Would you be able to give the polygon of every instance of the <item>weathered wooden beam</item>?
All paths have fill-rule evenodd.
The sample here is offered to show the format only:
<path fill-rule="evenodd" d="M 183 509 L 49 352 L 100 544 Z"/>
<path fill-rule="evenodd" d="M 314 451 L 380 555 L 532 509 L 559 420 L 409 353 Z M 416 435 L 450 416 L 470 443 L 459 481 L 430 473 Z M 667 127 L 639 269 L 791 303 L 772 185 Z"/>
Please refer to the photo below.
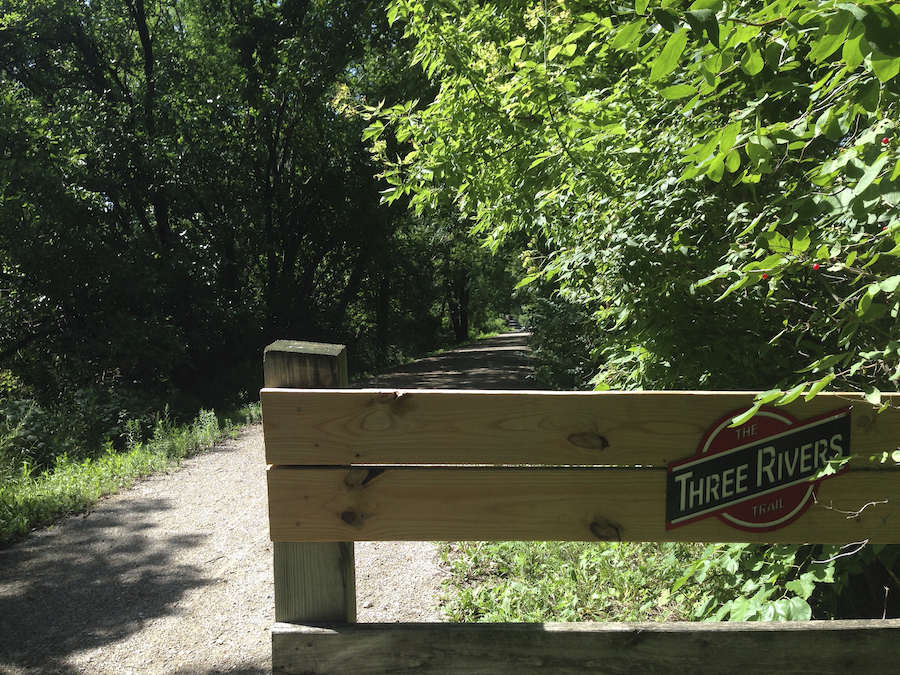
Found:
<path fill-rule="evenodd" d="M 287 388 L 330 389 L 347 387 L 348 381 L 345 345 L 284 340 L 279 340 L 267 346 L 264 351 L 265 386 L 271 388 Z"/>
<path fill-rule="evenodd" d="M 900 542 L 900 513 L 895 514 L 900 496 L 900 475 L 895 471 L 855 471 L 821 482 L 816 500 L 799 521 L 773 532 L 757 533 L 733 529 L 712 516 L 667 532 L 665 524 L 666 471 L 661 469 L 608 468 L 440 467 L 271 467 L 268 473 L 271 536 L 274 541 L 450 540 L 587 540 L 803 543 Z"/>
<path fill-rule="evenodd" d="M 706 675 L 810 675 L 846 675 L 850 673 L 892 673 L 900 662 L 900 620 L 852 621 L 713 623 L 450 624 L 360 624 L 349 626 L 321 627 L 276 624 L 273 630 L 273 675 L 493 675 L 631 675 L 638 673 L 702 673 Z"/>
<path fill-rule="evenodd" d="M 279 465 L 424 464 L 630 465 L 661 466 L 694 455 L 705 432 L 722 416 L 750 408 L 754 393 L 706 392 L 514 392 L 410 390 L 398 392 L 386 390 L 314 391 L 262 390 L 267 462 Z M 892 408 L 879 414 L 857 394 L 821 394 L 807 403 L 800 399 L 779 409 L 803 420 L 851 405 L 851 447 L 858 465 L 868 464 L 869 457 L 894 452 L 900 444 L 900 409 Z M 900 406 L 900 393 L 892 397 Z"/>
<path fill-rule="evenodd" d="M 351 622 L 356 620 L 355 568 L 353 544 L 347 541 L 330 543 L 309 543 L 305 541 L 276 541 L 273 546 L 275 617 L 277 621 L 308 622 Z M 340 345 L 285 341 L 277 341 L 264 350 L 264 382 L 267 387 L 347 387 L 346 349 Z"/>

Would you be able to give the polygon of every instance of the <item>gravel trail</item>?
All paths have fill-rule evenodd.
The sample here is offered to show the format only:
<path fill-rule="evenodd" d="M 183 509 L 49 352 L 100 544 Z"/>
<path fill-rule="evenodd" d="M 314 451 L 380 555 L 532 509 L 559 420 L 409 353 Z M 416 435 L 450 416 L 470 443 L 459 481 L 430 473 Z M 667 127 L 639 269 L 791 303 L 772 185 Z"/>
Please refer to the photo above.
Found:
<path fill-rule="evenodd" d="M 0 675 L 210 675 L 221 673 L 260 675 L 271 672 L 270 628 L 274 618 L 271 543 L 268 538 L 264 450 L 261 428 L 257 425 L 208 453 L 185 461 L 179 470 L 150 477 L 130 489 L 103 500 L 90 511 L 34 533 L 12 547 L 0 551 Z M 425 542 L 371 542 L 356 545 L 358 621 L 363 622 L 440 621 L 440 584 L 445 575 L 433 544 Z M 353 387 L 534 389 L 525 333 L 515 332 L 404 366 L 372 379 L 355 383 Z"/>

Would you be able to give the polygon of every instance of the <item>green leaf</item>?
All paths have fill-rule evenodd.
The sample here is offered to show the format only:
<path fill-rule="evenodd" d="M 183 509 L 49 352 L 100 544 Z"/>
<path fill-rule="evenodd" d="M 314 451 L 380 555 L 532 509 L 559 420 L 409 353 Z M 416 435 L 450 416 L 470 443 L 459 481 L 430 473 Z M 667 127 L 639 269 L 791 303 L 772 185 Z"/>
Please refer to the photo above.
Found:
<path fill-rule="evenodd" d="M 806 252 L 809 248 L 811 244 L 811 241 L 808 229 L 804 227 L 798 229 L 791 242 L 791 251 L 796 254 Z"/>
<path fill-rule="evenodd" d="M 683 30 L 671 34 L 658 57 L 654 60 L 649 78 L 650 82 L 658 81 L 673 71 L 679 64 L 681 56 L 687 43 L 687 32 Z"/>
<path fill-rule="evenodd" d="M 790 611 L 785 613 L 785 619 L 793 621 L 809 621 L 812 616 L 812 611 L 811 607 L 807 601 L 800 597 L 793 597 L 788 601 L 790 606 Z"/>
<path fill-rule="evenodd" d="M 872 69 L 879 81 L 883 83 L 890 81 L 900 73 L 900 58 L 890 56 L 878 51 L 873 51 L 871 57 L 871 63 Z"/>
<path fill-rule="evenodd" d="M 522 279 L 516 284 L 515 288 L 517 289 L 523 287 L 532 283 L 543 276 L 543 272 L 539 272 L 534 274 L 528 275 Z"/>
<path fill-rule="evenodd" d="M 724 6 L 724 0 L 696 0 L 690 5 L 689 9 L 692 10 L 707 9 L 716 12 L 718 12 L 722 10 Z"/>
<path fill-rule="evenodd" d="M 738 171 L 740 167 L 740 152 L 736 149 L 732 149 L 726 157 L 725 162 L 726 167 L 729 172 L 734 173 Z"/>
<path fill-rule="evenodd" d="M 392 2 L 389 6 L 387 10 L 387 17 L 389 25 L 393 26 L 396 21 L 400 8 L 400 4 Z"/>
<path fill-rule="evenodd" d="M 660 92 L 662 97 L 669 100 L 674 100 L 692 96 L 697 93 L 697 90 L 694 86 L 683 84 L 663 88 Z"/>
<path fill-rule="evenodd" d="M 652 12 L 653 16 L 663 29 L 672 33 L 679 31 L 680 25 L 680 17 L 672 11 L 662 8 L 655 8 Z"/>
<path fill-rule="evenodd" d="M 739 279 L 731 284 L 717 299 L 717 301 L 721 300 L 736 291 L 750 284 L 754 281 L 754 276 L 750 275 L 742 275 Z"/>
<path fill-rule="evenodd" d="M 865 391 L 865 398 L 870 404 L 875 405 L 881 405 L 881 393 L 879 389 L 873 386 L 869 386 Z"/>
<path fill-rule="evenodd" d="M 757 394 L 755 398 L 755 402 L 761 405 L 771 402 L 783 395 L 784 392 L 779 388 L 776 388 Z"/>
<path fill-rule="evenodd" d="M 838 3 L 836 7 L 848 12 L 858 21 L 863 21 L 867 16 L 867 12 L 856 4 L 847 2 L 848 3 Z"/>
<path fill-rule="evenodd" d="M 620 29 L 612 42 L 611 47 L 618 50 L 626 50 L 639 36 L 645 24 L 645 19 L 639 18 Z"/>
<path fill-rule="evenodd" d="M 778 401 L 776 405 L 786 405 L 802 395 L 806 387 L 806 383 L 804 382 L 794 387 L 787 392 L 784 393 Z"/>
<path fill-rule="evenodd" d="M 716 183 L 720 182 L 724 174 L 725 166 L 725 154 L 720 152 L 712 161 L 707 171 L 707 177 Z"/>
<path fill-rule="evenodd" d="M 362 140 L 365 141 L 380 135 L 384 128 L 384 124 L 379 120 L 374 121 L 370 126 L 363 130 L 362 136 Z"/>
<path fill-rule="evenodd" d="M 863 294 L 858 302 L 856 312 L 857 316 L 862 317 L 867 313 L 870 308 L 872 304 L 872 297 L 867 293 Z"/>
<path fill-rule="evenodd" d="M 853 16 L 848 12 L 841 12 L 827 21 L 822 27 L 820 33 L 814 41 L 812 48 L 809 53 L 809 58 L 813 61 L 818 63 L 830 56 L 841 47 L 854 20 Z"/>
<path fill-rule="evenodd" d="M 711 43 L 717 48 L 719 48 L 719 27 L 717 19 L 716 12 L 711 9 L 693 9 L 685 13 L 685 17 L 692 29 L 699 37 L 705 31 Z"/>
<path fill-rule="evenodd" d="M 741 67 L 748 75 L 753 76 L 761 72 L 765 65 L 763 57 L 757 48 L 755 42 L 750 42 L 741 60 Z"/>
<path fill-rule="evenodd" d="M 866 37 L 873 49 L 895 57 L 900 57 L 900 17 L 896 14 L 897 2 L 865 2 L 866 15 L 862 21 L 866 28 Z"/>
<path fill-rule="evenodd" d="M 869 166 L 852 191 L 853 195 L 858 195 L 865 191 L 879 175 L 883 169 L 889 158 L 886 154 L 877 160 L 876 162 Z"/>
<path fill-rule="evenodd" d="M 842 53 L 842 59 L 850 71 L 856 70 L 865 60 L 865 57 L 871 52 L 871 48 L 865 38 L 865 27 L 861 24 L 856 24 L 843 44 Z"/>
<path fill-rule="evenodd" d="M 531 163 L 528 168 L 530 169 L 543 163 L 556 154 L 551 151 L 545 151 L 537 156 Z"/>
<path fill-rule="evenodd" d="M 900 285 L 900 275 L 896 275 L 886 279 L 879 283 L 879 287 L 883 292 L 888 293 L 894 293 Z"/>
<path fill-rule="evenodd" d="M 713 135 L 706 139 L 705 143 L 696 150 L 695 158 L 697 162 L 703 162 L 713 155 L 720 141 L 722 132 Z"/>
<path fill-rule="evenodd" d="M 811 400 L 831 382 L 836 377 L 834 373 L 829 373 L 814 384 L 806 394 L 804 398 L 807 402 Z"/>
<path fill-rule="evenodd" d="M 729 429 L 743 425 L 755 416 L 761 407 L 761 403 L 755 403 L 754 406 L 745 412 L 733 418 L 729 426 Z"/>
<path fill-rule="evenodd" d="M 767 248 L 772 251 L 778 253 L 787 253 L 791 252 L 792 248 L 791 244 L 788 239 L 776 231 L 773 231 L 762 234 L 760 239 L 764 241 Z"/>
<path fill-rule="evenodd" d="M 900 175 L 900 159 L 899 157 L 895 164 L 889 179 L 892 182 L 896 180 Z"/>
<path fill-rule="evenodd" d="M 734 147 L 741 128 L 741 121 L 738 120 L 728 125 L 723 132 L 720 141 L 720 150 L 727 153 Z"/>
<path fill-rule="evenodd" d="M 755 167 L 767 167 L 771 154 L 769 149 L 761 143 L 750 141 L 745 146 L 745 151 Z"/>

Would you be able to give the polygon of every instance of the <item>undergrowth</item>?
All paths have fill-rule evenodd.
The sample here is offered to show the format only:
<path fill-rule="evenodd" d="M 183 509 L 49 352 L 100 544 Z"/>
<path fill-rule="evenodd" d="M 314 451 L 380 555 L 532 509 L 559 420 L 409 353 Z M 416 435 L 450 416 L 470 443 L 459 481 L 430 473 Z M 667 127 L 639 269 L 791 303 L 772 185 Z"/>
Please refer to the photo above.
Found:
<path fill-rule="evenodd" d="M 100 498 L 132 483 L 138 478 L 172 467 L 184 458 L 206 451 L 226 438 L 235 435 L 241 427 L 260 420 L 259 404 L 246 406 L 235 414 L 221 421 L 214 412 L 203 409 L 192 423 L 174 426 L 166 412 L 158 416 L 149 437 L 145 439 L 139 421 L 131 420 L 125 423 L 124 448 L 118 451 L 111 442 L 107 442 L 101 451 L 81 458 L 64 451 L 54 456 L 52 466 L 37 467 L 28 457 L 15 452 L 24 444 L 42 441 L 25 422 L 5 417 L 5 428 L 0 429 L 0 452 L 5 461 L 0 468 L 0 545 L 8 544 L 35 528 L 49 524 L 59 518 L 85 509 Z"/>
<path fill-rule="evenodd" d="M 452 569 L 443 608 L 449 621 L 466 622 L 632 621 L 678 620 L 686 618 L 682 609 L 701 597 L 691 585 L 676 593 L 670 591 L 689 563 L 703 548 L 693 544 L 644 544 L 624 543 L 588 544 L 577 542 L 461 542 L 443 545 L 443 557 Z"/>
<path fill-rule="evenodd" d="M 900 616 L 900 547 L 894 545 L 838 546 L 735 544 L 533 542 L 462 542 L 443 545 L 442 554 L 452 573 L 445 586 L 444 610 L 447 620 L 460 622 L 637 621 L 751 621 L 868 618 L 892 618 Z"/>

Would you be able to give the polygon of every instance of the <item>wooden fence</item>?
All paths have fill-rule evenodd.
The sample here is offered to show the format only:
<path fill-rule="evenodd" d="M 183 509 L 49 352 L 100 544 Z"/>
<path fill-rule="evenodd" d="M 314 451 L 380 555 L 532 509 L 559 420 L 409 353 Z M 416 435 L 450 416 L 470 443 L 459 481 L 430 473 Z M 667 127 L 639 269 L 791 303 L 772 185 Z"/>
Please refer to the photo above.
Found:
<path fill-rule="evenodd" d="M 900 543 L 900 482 L 895 462 L 880 461 L 900 446 L 900 415 L 894 407 L 879 413 L 855 394 L 825 394 L 762 413 L 736 428 L 728 422 L 752 404 L 754 393 L 706 392 L 573 393 L 409 390 L 347 390 L 344 350 L 332 345 L 277 343 L 265 351 L 266 388 L 261 392 L 268 473 L 271 536 L 275 543 L 276 621 L 273 631 L 273 672 L 300 675 L 536 673 L 849 673 L 894 672 L 900 659 L 900 620 L 732 624 L 356 624 L 352 541 L 383 540 L 743 541 L 801 543 Z"/>

